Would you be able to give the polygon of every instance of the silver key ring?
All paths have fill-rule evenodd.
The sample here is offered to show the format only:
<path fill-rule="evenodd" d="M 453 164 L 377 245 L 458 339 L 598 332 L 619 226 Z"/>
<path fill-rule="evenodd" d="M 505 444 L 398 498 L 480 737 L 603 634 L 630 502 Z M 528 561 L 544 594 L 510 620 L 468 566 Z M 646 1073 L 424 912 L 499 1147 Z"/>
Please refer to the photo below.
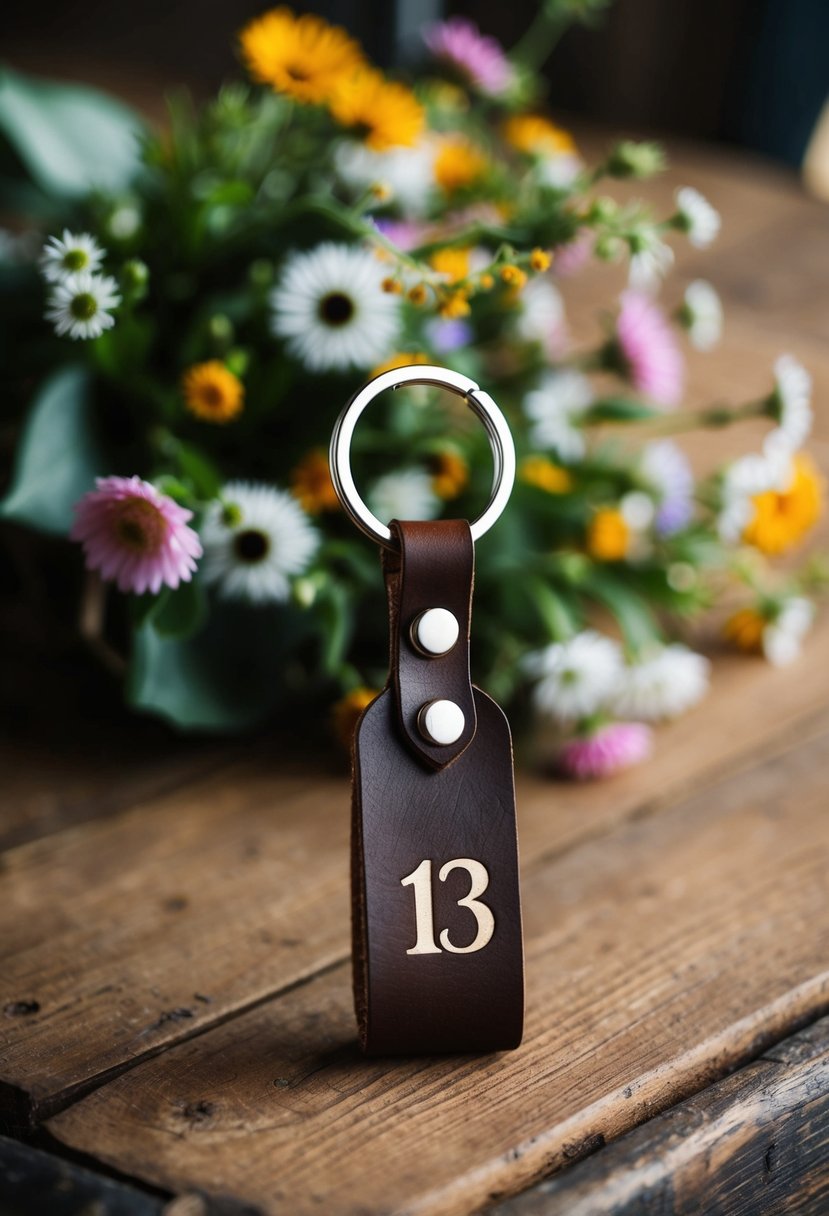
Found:
<path fill-rule="evenodd" d="M 515 476 L 516 463 L 513 439 L 505 417 L 491 397 L 470 378 L 452 370 L 434 366 L 412 365 L 382 373 L 370 381 L 350 399 L 336 422 L 330 443 L 329 460 L 332 479 L 342 507 L 357 527 L 373 540 L 390 549 L 396 548 L 390 529 L 371 512 L 357 490 L 351 469 L 350 448 L 357 421 L 374 398 L 387 389 L 395 389 L 408 384 L 442 387 L 463 398 L 482 422 L 489 438 L 494 464 L 492 491 L 486 508 L 470 526 L 473 542 L 484 535 L 500 516 L 511 494 Z"/>

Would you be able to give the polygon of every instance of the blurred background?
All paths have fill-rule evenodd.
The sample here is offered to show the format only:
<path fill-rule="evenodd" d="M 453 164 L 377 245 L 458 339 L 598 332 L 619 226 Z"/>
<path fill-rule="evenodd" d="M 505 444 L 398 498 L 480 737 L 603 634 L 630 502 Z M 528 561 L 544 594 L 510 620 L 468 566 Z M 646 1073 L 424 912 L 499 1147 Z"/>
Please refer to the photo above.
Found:
<path fill-rule="evenodd" d="M 829 4 L 820 0 L 618 0 L 591 29 L 576 28 L 567 33 L 547 69 L 550 104 L 558 110 L 622 128 L 735 143 L 795 165 L 803 161 L 829 90 Z M 0 37 L 3 58 L 23 70 L 96 83 L 120 94 L 150 113 L 161 112 L 160 98 L 165 88 L 185 82 L 197 95 L 206 95 L 237 69 L 228 48 L 241 25 L 269 5 L 258 0 L 86 0 L 83 4 L 57 0 L 43 0 L 36 5 L 15 0 L 2 6 Z M 316 12 L 349 28 L 365 44 L 371 56 L 385 66 L 415 62 L 423 47 L 417 32 L 427 20 L 452 13 L 467 15 L 509 47 L 525 32 L 539 6 L 532 0 L 455 0 L 318 0 L 293 8 Z"/>

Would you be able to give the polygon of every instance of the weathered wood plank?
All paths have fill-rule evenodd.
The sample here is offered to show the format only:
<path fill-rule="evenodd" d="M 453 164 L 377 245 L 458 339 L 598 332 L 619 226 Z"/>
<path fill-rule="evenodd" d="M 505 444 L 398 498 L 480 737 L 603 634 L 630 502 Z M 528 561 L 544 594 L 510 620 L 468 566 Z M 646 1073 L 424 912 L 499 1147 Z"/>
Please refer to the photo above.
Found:
<path fill-rule="evenodd" d="M 767 1051 L 760 1059 L 636 1129 L 594 1156 L 520 1196 L 487 1210 L 490 1216 L 698 1216 L 716 1211 L 717 1216 L 780 1216 L 784 1213 L 816 1214 L 829 1210 L 829 1019 L 823 1019 Z"/>
<path fill-rule="evenodd" d="M 822 768 L 829 728 L 826 716 L 819 734 L 741 775 L 701 791 L 650 820 L 632 822 L 528 872 L 525 889 L 529 1007 L 525 1045 L 516 1053 L 484 1058 L 364 1062 L 356 1052 L 348 967 L 342 966 L 130 1070 L 51 1120 L 54 1136 L 127 1172 L 173 1190 L 198 1185 L 227 1192 L 273 1213 L 413 1213 L 454 1216 L 519 1191 L 703 1087 L 829 1007 L 829 910 L 825 896 L 829 835 Z"/>
<path fill-rule="evenodd" d="M 0 1077 L 0 1106 L 8 1120 L 29 1122 L 44 1116 L 95 1080 L 305 978 L 348 955 L 347 786 L 344 777 L 287 776 L 265 760 L 241 763 L 128 813 L 73 829 L 10 851 L 0 857 Z M 722 659 L 716 691 L 705 706 L 663 730 L 656 758 L 645 769 L 620 776 L 611 786 L 573 787 L 525 777 L 518 786 L 522 862 L 526 870 L 627 818 L 648 814 L 722 771 L 749 763 L 758 750 L 778 747 L 788 731 L 798 731 L 828 699 L 823 673 L 829 660 L 829 621 L 810 642 L 810 661 L 797 676 L 736 655 Z"/>

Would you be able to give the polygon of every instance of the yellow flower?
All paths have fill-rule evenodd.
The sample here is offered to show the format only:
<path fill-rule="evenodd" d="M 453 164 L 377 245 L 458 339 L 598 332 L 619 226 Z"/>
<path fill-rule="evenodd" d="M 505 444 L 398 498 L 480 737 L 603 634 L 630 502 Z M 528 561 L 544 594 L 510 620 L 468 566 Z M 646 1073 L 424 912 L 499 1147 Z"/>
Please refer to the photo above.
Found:
<path fill-rule="evenodd" d="M 470 314 L 470 308 L 467 295 L 465 291 L 461 289 L 453 292 L 444 297 L 439 304 L 438 311 L 442 317 L 452 319 L 462 317 Z"/>
<path fill-rule="evenodd" d="M 728 619 L 723 628 L 724 636 L 739 648 L 747 652 L 758 653 L 762 651 L 762 643 L 763 633 L 767 623 L 764 617 L 755 608 L 744 608 L 735 613 Z"/>
<path fill-rule="evenodd" d="M 427 355 L 421 352 L 395 352 L 371 371 L 369 378 L 371 379 L 385 372 L 410 365 L 425 365 L 429 363 L 429 359 Z"/>
<path fill-rule="evenodd" d="M 227 423 L 242 411 L 244 400 L 244 388 L 239 379 L 217 359 L 191 366 L 182 376 L 182 389 L 187 409 L 198 418 L 215 423 Z"/>
<path fill-rule="evenodd" d="M 409 299 L 415 306 L 422 306 L 426 301 L 428 292 L 424 283 L 416 283 L 410 290 L 408 294 Z"/>
<path fill-rule="evenodd" d="M 527 484 L 532 485 L 550 494 L 561 494 L 568 493 L 573 487 L 573 478 L 567 470 L 557 465 L 546 457 L 541 455 L 533 455 L 527 457 L 522 461 L 519 472 L 520 479 Z"/>
<path fill-rule="evenodd" d="M 507 264 L 502 267 L 500 271 L 500 277 L 505 283 L 519 291 L 524 287 L 527 281 L 527 276 L 525 272 L 517 266 L 511 264 Z"/>
<path fill-rule="evenodd" d="M 368 147 L 375 151 L 384 151 L 393 147 L 414 145 L 422 135 L 425 119 L 424 110 L 411 90 L 404 85 L 386 80 L 380 72 L 369 68 L 362 68 L 337 80 L 329 102 L 331 113 L 340 125 L 357 130 Z"/>
<path fill-rule="evenodd" d="M 432 254 L 429 259 L 429 263 L 435 271 L 445 276 L 448 282 L 453 283 L 463 280 L 468 276 L 470 265 L 470 250 L 466 248 L 445 248 Z"/>
<path fill-rule="evenodd" d="M 307 513 L 316 514 L 339 509 L 340 503 L 330 473 L 328 458 L 322 449 L 314 449 L 306 454 L 295 467 L 291 475 L 291 490 Z"/>
<path fill-rule="evenodd" d="M 355 729 L 358 721 L 365 708 L 373 702 L 379 694 L 378 690 L 371 689 L 366 687 L 361 687 L 351 691 L 333 706 L 332 713 L 332 723 L 335 735 L 346 750 L 350 749 Z"/>
<path fill-rule="evenodd" d="M 621 511 L 615 508 L 600 508 L 595 513 L 588 527 L 587 536 L 587 549 L 591 557 L 599 561 L 620 561 L 627 555 L 630 541 L 630 529 Z"/>
<path fill-rule="evenodd" d="M 550 268 L 552 260 L 551 255 L 546 251 L 540 248 L 534 248 L 530 255 L 530 264 L 533 270 L 537 272 L 543 272 Z"/>
<path fill-rule="evenodd" d="M 504 137 L 511 146 L 529 155 L 540 156 L 553 156 L 576 153 L 576 145 L 571 135 L 542 115 L 523 114 L 510 117 L 503 126 Z"/>
<path fill-rule="evenodd" d="M 790 484 L 783 491 L 769 490 L 753 497 L 754 514 L 743 534 L 743 540 L 768 555 L 778 555 L 797 544 L 819 519 L 822 512 L 824 482 L 813 461 L 806 453 L 800 453 L 793 458 L 793 472 Z"/>
<path fill-rule="evenodd" d="M 463 457 L 458 453 L 450 449 L 445 449 L 431 458 L 430 463 L 430 470 L 432 474 L 432 487 L 436 495 L 442 499 L 447 500 L 457 497 L 467 485 L 469 477 L 468 465 Z"/>
<path fill-rule="evenodd" d="M 279 7 L 265 13 L 251 21 L 240 33 L 242 56 L 252 77 L 301 102 L 320 104 L 329 98 L 335 86 L 345 73 L 350 75 L 364 61 L 361 48 L 343 29 L 330 25 L 321 18 L 310 14 L 297 16 L 287 7 Z"/>
<path fill-rule="evenodd" d="M 487 160 L 483 153 L 466 139 L 459 136 L 446 138 L 442 142 L 434 163 L 434 173 L 437 184 L 447 193 L 451 193 L 475 183 L 483 174 L 487 167 Z"/>
<path fill-rule="evenodd" d="M 390 294 L 402 294 L 403 286 L 400 280 L 393 277 L 387 277 L 382 280 L 381 287 L 384 292 Z"/>

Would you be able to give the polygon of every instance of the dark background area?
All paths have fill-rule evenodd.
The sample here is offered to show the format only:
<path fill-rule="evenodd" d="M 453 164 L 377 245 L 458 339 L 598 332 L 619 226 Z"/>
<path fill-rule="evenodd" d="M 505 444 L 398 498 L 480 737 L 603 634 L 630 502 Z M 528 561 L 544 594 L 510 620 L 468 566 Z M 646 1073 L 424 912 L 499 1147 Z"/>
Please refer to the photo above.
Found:
<path fill-rule="evenodd" d="M 825 0 L 616 0 L 597 29 L 573 29 L 565 35 L 548 67 L 549 103 L 555 110 L 586 116 L 620 129 L 731 141 L 798 164 L 829 89 L 829 2 Z M 233 51 L 234 34 L 247 19 L 268 7 L 267 0 L 45 0 L 34 4 L 13 0 L 0 13 L 1 58 L 26 70 L 91 81 L 136 100 L 159 95 L 165 88 L 182 82 L 204 95 L 236 70 Z M 414 62 L 419 50 L 418 27 L 444 12 L 464 13 L 510 47 L 526 29 L 538 7 L 534 0 L 464 0 L 444 4 L 439 0 L 321 0 L 292 7 L 316 12 L 351 29 L 380 64 Z"/>

